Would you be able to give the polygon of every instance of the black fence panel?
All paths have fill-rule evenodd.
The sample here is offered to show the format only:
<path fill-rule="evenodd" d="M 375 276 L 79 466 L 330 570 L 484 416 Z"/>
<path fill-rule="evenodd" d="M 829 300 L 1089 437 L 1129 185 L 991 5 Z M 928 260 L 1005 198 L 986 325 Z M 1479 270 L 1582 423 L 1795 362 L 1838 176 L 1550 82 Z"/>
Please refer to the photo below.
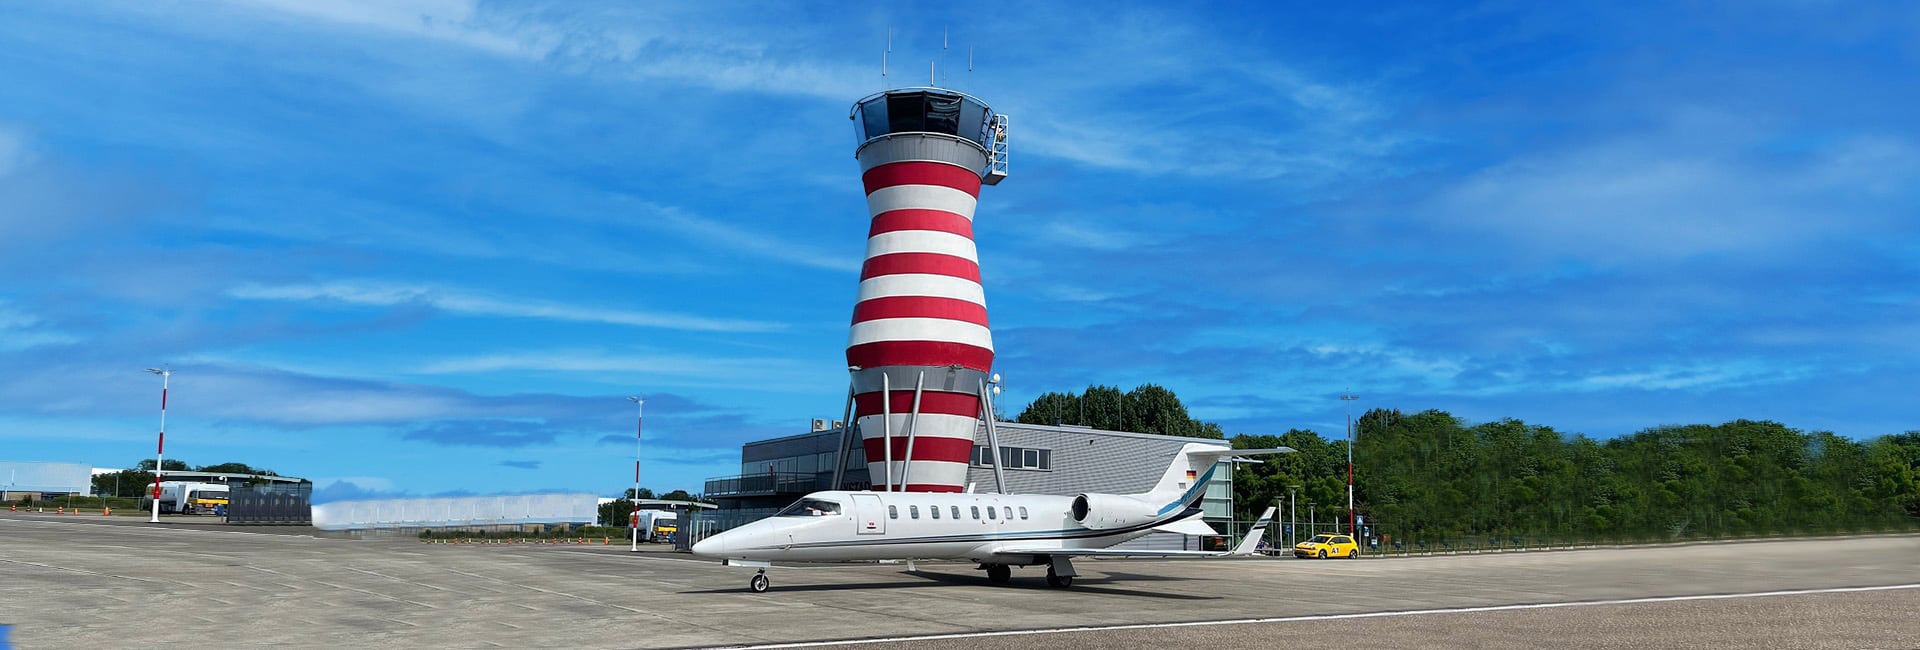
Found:
<path fill-rule="evenodd" d="M 230 490 L 227 522 L 233 524 L 311 525 L 312 520 L 310 499 L 312 490 L 310 482 L 296 485 L 270 485 L 236 486 Z"/>

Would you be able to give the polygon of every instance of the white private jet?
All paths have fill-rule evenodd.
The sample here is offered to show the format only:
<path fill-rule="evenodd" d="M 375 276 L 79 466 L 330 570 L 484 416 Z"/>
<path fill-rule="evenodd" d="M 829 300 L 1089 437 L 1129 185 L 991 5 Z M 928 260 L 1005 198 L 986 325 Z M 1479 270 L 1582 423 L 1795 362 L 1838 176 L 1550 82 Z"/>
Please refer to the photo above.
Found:
<path fill-rule="evenodd" d="M 1047 565 L 1047 585 L 1068 588 L 1076 574 L 1071 557 L 1218 557 L 1252 554 L 1274 510 L 1270 507 L 1239 546 L 1228 552 L 1114 549 L 1110 547 L 1156 530 L 1199 535 L 1217 534 L 1200 517 L 1205 488 L 1222 458 L 1294 452 L 1292 448 L 1232 449 L 1191 442 L 1183 447 L 1152 490 L 1143 494 L 1121 495 L 1089 493 L 1071 496 L 970 493 L 936 493 L 825 491 L 810 494 L 771 517 L 708 537 L 692 546 L 693 554 L 722 560 L 725 565 L 759 568 L 748 585 L 753 592 L 765 592 L 770 584 L 764 570 L 774 564 L 895 560 L 927 560 L 961 560 L 977 562 L 995 585 L 1009 582 L 1012 566 Z"/>

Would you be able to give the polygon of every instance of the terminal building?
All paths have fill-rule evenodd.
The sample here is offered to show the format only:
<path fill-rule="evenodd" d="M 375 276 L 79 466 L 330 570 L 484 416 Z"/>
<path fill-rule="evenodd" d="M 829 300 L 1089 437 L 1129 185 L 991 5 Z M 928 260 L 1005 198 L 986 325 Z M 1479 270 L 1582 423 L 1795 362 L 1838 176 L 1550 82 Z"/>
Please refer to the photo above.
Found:
<path fill-rule="evenodd" d="M 1149 491 L 1184 444 L 1199 442 L 1228 446 L 1227 441 L 1101 430 L 1086 427 L 1042 425 L 997 421 L 995 427 L 1002 447 L 996 455 L 983 444 L 975 444 L 965 480 L 975 492 L 995 492 L 994 462 L 1001 463 L 1008 492 L 1070 496 L 1086 492 L 1128 494 Z M 770 515 L 808 493 L 833 489 L 834 461 L 839 450 L 843 429 L 816 421 L 815 432 L 745 443 L 738 475 L 707 479 L 703 496 L 721 508 L 699 514 L 696 535 L 729 529 Z M 1233 521 L 1232 472 L 1222 468 L 1205 490 L 1203 519 L 1223 536 L 1238 536 L 1240 524 Z M 841 489 L 864 490 L 872 487 L 864 451 L 856 438 L 849 449 Z M 1212 541 L 1171 533 L 1157 532 L 1129 542 L 1122 547 L 1198 549 Z M 987 439 L 983 426 L 975 441 Z"/>

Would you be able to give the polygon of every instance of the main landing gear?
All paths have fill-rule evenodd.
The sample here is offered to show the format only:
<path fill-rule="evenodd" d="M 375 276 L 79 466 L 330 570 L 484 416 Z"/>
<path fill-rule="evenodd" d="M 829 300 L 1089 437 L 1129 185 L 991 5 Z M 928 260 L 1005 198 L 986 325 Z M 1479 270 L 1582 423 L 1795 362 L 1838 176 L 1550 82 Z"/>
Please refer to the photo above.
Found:
<path fill-rule="evenodd" d="M 1070 574 L 1063 575 L 1058 572 L 1054 566 L 1050 565 L 1047 571 L 1046 580 L 1049 587 L 1060 588 L 1066 588 L 1070 587 L 1074 576 Z"/>
<path fill-rule="evenodd" d="M 764 569 L 760 569 L 751 579 L 749 585 L 750 590 L 755 593 L 764 593 L 770 588 L 770 580 L 766 577 Z"/>
<path fill-rule="evenodd" d="M 1011 567 L 1003 564 L 990 564 L 986 566 L 987 574 L 990 583 L 995 584 L 1005 584 L 1010 581 Z"/>
<path fill-rule="evenodd" d="M 1077 574 L 1068 558 L 1064 557 L 1046 558 L 1047 567 L 1046 582 L 1049 587 L 1058 588 L 1068 588 Z M 1006 564 L 981 564 L 980 568 L 986 570 L 989 583 L 997 585 L 1009 584 L 1011 575 L 1011 566 Z"/>

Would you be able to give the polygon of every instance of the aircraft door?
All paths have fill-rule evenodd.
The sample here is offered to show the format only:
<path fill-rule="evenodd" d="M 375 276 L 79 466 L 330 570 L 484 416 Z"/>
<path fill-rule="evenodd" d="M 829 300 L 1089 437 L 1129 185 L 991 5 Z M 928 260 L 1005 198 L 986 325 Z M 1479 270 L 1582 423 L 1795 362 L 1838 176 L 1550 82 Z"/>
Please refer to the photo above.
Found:
<path fill-rule="evenodd" d="M 877 535 L 884 534 L 886 518 L 885 507 L 876 494 L 852 494 L 854 519 L 858 534 L 871 535 Z"/>

